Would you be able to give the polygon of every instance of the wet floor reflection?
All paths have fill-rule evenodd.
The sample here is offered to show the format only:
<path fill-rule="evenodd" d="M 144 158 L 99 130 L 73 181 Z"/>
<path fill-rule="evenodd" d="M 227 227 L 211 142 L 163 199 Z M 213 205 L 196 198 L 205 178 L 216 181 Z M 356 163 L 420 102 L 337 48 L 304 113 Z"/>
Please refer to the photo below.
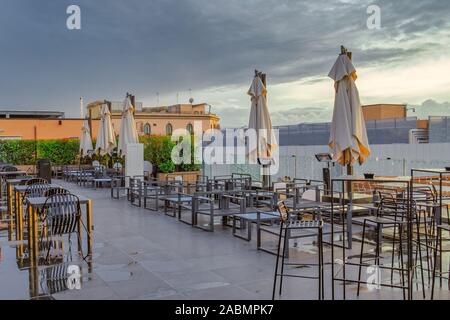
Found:
<path fill-rule="evenodd" d="M 3 290 L 0 290 L 0 299 L 23 299 L 42 300 L 53 299 L 53 295 L 59 293 L 70 290 L 82 290 L 84 284 L 91 281 L 92 271 L 92 263 L 90 258 L 83 259 L 77 252 L 73 252 L 71 248 L 63 245 L 64 241 L 61 242 L 58 250 L 51 250 L 49 254 L 46 250 L 42 250 L 38 260 L 34 262 L 29 258 L 27 241 L 16 242 L 6 241 L 5 238 L 0 238 L 0 280 Z"/>

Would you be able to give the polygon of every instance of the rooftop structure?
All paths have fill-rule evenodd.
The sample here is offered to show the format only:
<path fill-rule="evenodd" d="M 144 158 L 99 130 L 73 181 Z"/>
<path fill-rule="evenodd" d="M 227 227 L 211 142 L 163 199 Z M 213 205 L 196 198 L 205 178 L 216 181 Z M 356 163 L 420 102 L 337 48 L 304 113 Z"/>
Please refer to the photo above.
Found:
<path fill-rule="evenodd" d="M 29 118 L 38 119 L 60 119 L 65 117 L 65 113 L 64 112 L 54 111 L 30 111 L 10 110 L 0 110 L 0 118 L 26 118 L 31 119 Z"/>

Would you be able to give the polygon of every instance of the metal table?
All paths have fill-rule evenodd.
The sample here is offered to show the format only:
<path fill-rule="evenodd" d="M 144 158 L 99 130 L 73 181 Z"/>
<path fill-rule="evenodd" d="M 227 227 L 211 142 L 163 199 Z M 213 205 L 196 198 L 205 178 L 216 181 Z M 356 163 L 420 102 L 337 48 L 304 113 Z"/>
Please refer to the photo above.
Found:
<path fill-rule="evenodd" d="M 14 206 L 15 210 L 14 212 L 15 222 L 16 240 L 18 241 L 23 240 L 23 201 L 24 195 L 27 190 L 29 186 L 25 185 L 14 185 L 13 188 L 13 192 L 15 204 Z M 61 186 L 54 184 L 47 184 L 48 188 L 57 188 Z"/>
<path fill-rule="evenodd" d="M 46 201 L 47 197 L 35 197 L 27 200 L 28 222 L 28 245 L 30 256 L 31 263 L 35 263 L 39 256 L 38 231 L 38 217 L 40 210 L 44 205 Z M 80 195 L 76 195 L 79 199 L 81 205 L 84 205 L 86 209 L 85 211 L 86 217 L 87 239 L 88 255 L 92 255 L 92 245 L 93 241 L 92 236 L 92 202 L 90 199 Z M 78 232 L 81 234 L 82 227 L 81 220 L 78 224 Z"/>
<path fill-rule="evenodd" d="M 281 218 L 278 212 L 269 212 L 257 211 L 255 212 L 250 212 L 243 214 L 237 214 L 232 216 L 233 218 L 232 228 L 233 232 L 233 236 L 247 241 L 251 241 L 252 235 L 252 224 L 256 222 L 257 228 L 257 248 L 261 248 L 261 238 L 259 230 L 261 222 L 272 222 Z M 245 237 L 238 234 L 236 224 L 237 219 L 243 222 L 247 225 L 247 236 Z"/>

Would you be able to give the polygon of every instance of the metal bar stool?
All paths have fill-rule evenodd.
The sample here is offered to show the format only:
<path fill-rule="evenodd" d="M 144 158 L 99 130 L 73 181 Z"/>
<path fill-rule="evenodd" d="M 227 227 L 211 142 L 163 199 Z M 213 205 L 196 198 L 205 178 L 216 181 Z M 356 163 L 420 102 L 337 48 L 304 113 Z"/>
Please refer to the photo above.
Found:
<path fill-rule="evenodd" d="M 280 229 L 278 243 L 277 255 L 274 278 L 272 301 L 273 299 L 274 301 L 277 282 L 278 277 L 280 277 L 279 294 L 280 296 L 282 292 L 283 277 L 289 277 L 309 279 L 318 279 L 318 300 L 324 300 L 324 272 L 323 249 L 323 222 L 321 218 L 312 221 L 296 220 L 292 219 L 289 214 L 289 210 L 283 201 L 280 201 L 277 206 L 278 211 L 280 215 Z M 285 262 L 286 255 L 286 251 L 289 250 L 288 245 L 289 235 L 287 234 L 294 230 L 306 230 L 308 229 L 317 230 L 318 244 L 318 264 L 310 264 L 288 263 Z M 284 266 L 287 265 L 318 266 L 318 276 L 308 276 L 288 274 L 284 274 Z M 281 256 L 281 273 L 278 272 L 282 238 L 284 238 L 283 249 Z"/>
<path fill-rule="evenodd" d="M 444 275 L 448 275 L 446 279 L 448 282 L 448 288 L 450 291 L 450 277 L 449 279 L 450 271 L 450 262 L 447 271 L 442 271 L 442 264 L 443 260 L 444 252 L 449 252 L 449 249 L 443 249 L 442 243 L 450 241 L 450 239 L 443 239 L 442 234 L 443 231 L 450 233 L 450 225 L 438 225 L 436 232 L 436 240 L 433 249 L 433 254 L 434 258 L 432 279 L 431 290 L 431 300 L 434 300 L 435 286 L 436 276 L 439 276 L 440 280 L 440 284 L 442 287 L 442 280 Z"/>
<path fill-rule="evenodd" d="M 405 217 L 406 211 L 404 199 L 397 199 L 391 194 L 384 194 L 380 192 L 379 196 L 381 200 L 380 205 L 377 211 L 377 215 L 373 217 L 368 217 L 364 219 L 359 263 L 358 268 L 358 277 L 357 296 L 359 297 L 360 293 L 362 268 L 371 266 L 367 262 L 374 261 L 376 267 L 381 270 L 385 269 L 390 270 L 390 284 L 378 284 L 384 287 L 398 288 L 402 289 L 404 299 L 406 299 L 406 292 L 409 287 L 409 282 L 406 278 L 407 269 L 405 267 L 403 246 L 406 244 L 406 239 L 404 239 L 404 234 L 407 228 L 407 221 Z M 390 260 L 390 266 L 382 264 L 381 261 L 383 259 L 382 252 L 383 229 L 393 229 L 392 242 L 392 248 Z M 369 226 L 374 226 L 376 231 L 375 246 L 375 252 L 373 257 L 363 260 L 366 255 L 364 251 L 366 236 L 366 232 Z M 423 280 L 423 273 L 420 240 L 419 233 L 416 235 L 419 237 L 416 241 L 418 245 L 418 253 L 420 256 L 420 264 L 422 280 L 422 289 L 424 297 L 425 291 Z M 394 280 L 393 276 L 395 270 L 399 273 L 401 284 L 399 285 L 394 284 Z M 396 267 L 395 260 L 395 254 L 398 253 L 398 262 Z M 419 226 L 417 223 L 417 216 L 416 219 L 417 233 L 419 230 Z M 415 262 L 417 268 L 417 256 Z M 395 249 L 398 244 L 398 250 Z"/>

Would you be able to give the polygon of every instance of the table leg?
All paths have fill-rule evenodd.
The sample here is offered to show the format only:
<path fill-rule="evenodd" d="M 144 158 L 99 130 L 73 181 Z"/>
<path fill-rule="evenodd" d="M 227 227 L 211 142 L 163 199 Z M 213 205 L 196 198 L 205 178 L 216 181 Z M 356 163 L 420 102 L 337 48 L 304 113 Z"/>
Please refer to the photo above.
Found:
<path fill-rule="evenodd" d="M 91 255 L 92 255 L 92 246 L 93 240 L 92 229 L 93 231 L 92 224 L 92 201 L 89 199 L 86 205 L 87 225 L 87 234 L 88 254 Z"/>
<path fill-rule="evenodd" d="M 4 179 L 2 178 L 0 178 L 0 200 L 3 204 L 3 195 Z"/>
<path fill-rule="evenodd" d="M 260 219 L 260 214 L 258 211 L 257 216 L 257 221 L 256 223 L 257 227 L 256 225 L 257 231 L 257 248 L 260 248 L 261 246 L 261 237 L 260 228 L 261 224 Z"/>
<path fill-rule="evenodd" d="M 351 205 L 347 211 L 347 225 L 348 249 L 352 249 L 352 232 L 353 234 L 352 227 L 352 207 Z M 345 239 L 344 240 L 345 242 Z"/>
<path fill-rule="evenodd" d="M 9 183 L 7 186 L 7 191 L 6 189 L 7 195 L 7 218 L 9 223 L 8 224 L 8 241 L 13 241 L 12 236 L 14 232 L 15 226 L 16 224 L 13 218 L 12 210 L 13 202 L 12 185 Z"/>
<path fill-rule="evenodd" d="M 37 257 L 35 249 L 36 242 L 35 244 L 33 234 L 34 234 L 33 227 L 34 229 L 33 217 L 33 208 L 29 205 L 27 206 L 28 220 L 28 248 L 30 261 L 31 265 L 34 265 L 36 261 Z"/>
<path fill-rule="evenodd" d="M 31 265 L 29 269 L 29 291 L 30 297 L 31 299 L 36 298 L 38 298 L 39 294 L 39 282 L 38 269 L 37 265 Z"/>
<path fill-rule="evenodd" d="M 17 228 L 16 227 L 17 232 L 16 239 L 21 240 L 25 239 L 24 238 L 23 233 L 23 212 L 22 195 L 20 192 L 16 192 L 16 206 L 15 210 L 16 214 Z"/>

